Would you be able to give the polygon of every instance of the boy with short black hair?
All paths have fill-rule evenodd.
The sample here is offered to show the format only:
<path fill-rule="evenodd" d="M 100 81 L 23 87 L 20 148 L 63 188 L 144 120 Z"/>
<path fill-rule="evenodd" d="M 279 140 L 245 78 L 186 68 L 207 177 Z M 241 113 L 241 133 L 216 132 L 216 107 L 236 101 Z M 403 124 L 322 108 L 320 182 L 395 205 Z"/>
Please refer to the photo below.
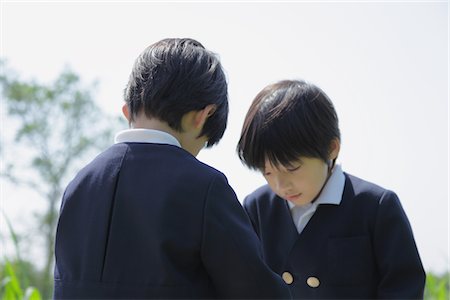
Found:
<path fill-rule="evenodd" d="M 165 39 L 150 46 L 137 58 L 125 92 L 124 114 L 129 121 L 131 129 L 120 132 L 116 137 L 116 143 L 97 157 L 77 174 L 64 193 L 56 237 L 55 299 L 106 298 L 146 299 L 193 298 L 290 298 L 289 290 L 280 277 L 271 271 L 262 259 L 259 241 L 253 231 L 249 220 L 223 174 L 194 158 L 205 145 L 211 146 L 219 142 L 225 130 L 228 112 L 227 83 L 218 57 L 193 39 Z"/>
<path fill-rule="evenodd" d="M 423 298 L 425 275 L 409 222 L 395 193 L 343 172 L 340 165 L 336 163 L 340 148 L 340 133 L 337 114 L 331 101 L 321 89 L 304 81 L 290 81 L 286 80 L 267 86 L 255 98 L 246 116 L 237 149 L 240 159 L 250 168 L 261 171 L 268 183 L 251 194 L 244 201 L 244 206 L 262 243 L 264 256 L 270 267 L 290 285 L 293 298 L 304 299 L 416 299 Z"/>

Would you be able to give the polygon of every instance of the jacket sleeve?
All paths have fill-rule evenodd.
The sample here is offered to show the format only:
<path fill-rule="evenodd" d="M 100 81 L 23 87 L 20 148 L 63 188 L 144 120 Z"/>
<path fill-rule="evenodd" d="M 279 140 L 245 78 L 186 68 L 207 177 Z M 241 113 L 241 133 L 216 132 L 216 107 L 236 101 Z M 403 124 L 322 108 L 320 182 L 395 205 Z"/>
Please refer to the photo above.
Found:
<path fill-rule="evenodd" d="M 417 249 L 410 224 L 404 211 L 396 194 L 387 190 L 380 199 L 376 220 L 374 238 L 374 246 L 380 279 L 377 294 L 377 298 L 388 299 L 423 299 L 423 295 L 425 282 L 425 273 Z"/>
<path fill-rule="evenodd" d="M 203 263 L 209 274 L 216 290 L 219 298 L 257 298 L 286 299 L 291 298 L 289 288 L 279 276 L 270 270 L 268 266 L 263 262 L 259 240 L 253 230 L 249 219 L 225 177 L 221 175 L 216 177 L 211 183 L 205 203 L 204 212 L 202 247 L 201 251 Z"/>
<path fill-rule="evenodd" d="M 260 230 L 258 224 L 258 215 L 256 211 L 255 206 L 256 205 L 254 199 L 249 196 L 246 196 L 243 202 L 243 207 L 248 217 L 249 217 L 254 230 L 259 237 L 260 237 Z"/>

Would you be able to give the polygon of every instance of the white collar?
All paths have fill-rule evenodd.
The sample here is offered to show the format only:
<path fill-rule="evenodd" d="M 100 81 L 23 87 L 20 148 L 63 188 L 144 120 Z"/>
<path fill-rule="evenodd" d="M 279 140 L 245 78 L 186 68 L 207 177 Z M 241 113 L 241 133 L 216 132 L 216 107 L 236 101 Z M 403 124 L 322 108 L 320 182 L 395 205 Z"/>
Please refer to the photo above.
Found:
<path fill-rule="evenodd" d="M 163 131 L 151 129 L 135 128 L 137 129 L 130 129 L 121 131 L 116 134 L 115 139 L 115 143 L 123 143 L 127 142 L 132 143 L 148 143 L 167 144 L 176 146 L 181 147 L 181 145 L 175 137 L 168 133 Z"/>
<path fill-rule="evenodd" d="M 313 204 L 316 206 L 320 204 L 328 204 L 339 205 L 342 199 L 342 195 L 344 190 L 345 182 L 345 176 L 343 172 L 340 164 L 337 164 L 333 169 L 331 175 L 326 184 L 322 190 L 319 196 Z M 287 200 L 290 209 L 296 206 L 296 205 Z"/>

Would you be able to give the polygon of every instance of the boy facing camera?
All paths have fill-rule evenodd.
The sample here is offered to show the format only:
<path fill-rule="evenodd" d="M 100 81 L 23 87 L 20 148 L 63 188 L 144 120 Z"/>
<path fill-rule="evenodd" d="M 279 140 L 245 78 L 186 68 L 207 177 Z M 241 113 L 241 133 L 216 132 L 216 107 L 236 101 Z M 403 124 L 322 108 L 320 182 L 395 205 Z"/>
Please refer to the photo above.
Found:
<path fill-rule="evenodd" d="M 396 194 L 381 187 L 344 172 L 336 161 L 340 148 L 340 133 L 337 114 L 331 101 L 321 89 L 304 81 L 282 81 L 266 87 L 256 96 L 246 116 L 237 150 L 242 161 L 251 168 L 260 171 L 268 183 L 245 198 L 244 206 L 263 245 L 264 257 L 271 268 L 280 275 L 290 287 L 294 299 L 423 299 L 425 275 L 409 222 Z"/>
<path fill-rule="evenodd" d="M 223 174 L 211 167 L 197 160 L 196 156 L 204 146 L 210 147 L 219 142 L 225 131 L 228 112 L 227 82 L 218 57 L 193 39 L 165 39 L 150 46 L 137 58 L 125 91 L 125 104 L 122 110 L 132 128 L 116 134 L 116 143 L 98 156 L 77 174 L 64 193 L 56 236 L 55 299 L 136 298 L 140 299 L 159 298 L 290 298 L 289 289 L 279 276 L 271 271 L 263 261 L 259 241 L 252 228 L 249 220 Z"/>

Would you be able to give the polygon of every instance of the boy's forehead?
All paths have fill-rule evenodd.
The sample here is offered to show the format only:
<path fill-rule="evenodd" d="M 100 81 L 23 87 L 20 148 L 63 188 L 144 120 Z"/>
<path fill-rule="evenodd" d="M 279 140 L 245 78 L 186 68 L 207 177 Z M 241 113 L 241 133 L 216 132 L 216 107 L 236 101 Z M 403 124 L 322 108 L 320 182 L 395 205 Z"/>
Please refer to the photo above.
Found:
<path fill-rule="evenodd" d="M 303 164 L 304 158 L 300 157 L 298 157 L 298 159 L 291 161 L 287 164 L 282 164 L 278 161 L 272 161 L 267 157 L 265 158 L 264 169 L 271 169 L 282 170 L 296 166 L 299 164 Z"/>

